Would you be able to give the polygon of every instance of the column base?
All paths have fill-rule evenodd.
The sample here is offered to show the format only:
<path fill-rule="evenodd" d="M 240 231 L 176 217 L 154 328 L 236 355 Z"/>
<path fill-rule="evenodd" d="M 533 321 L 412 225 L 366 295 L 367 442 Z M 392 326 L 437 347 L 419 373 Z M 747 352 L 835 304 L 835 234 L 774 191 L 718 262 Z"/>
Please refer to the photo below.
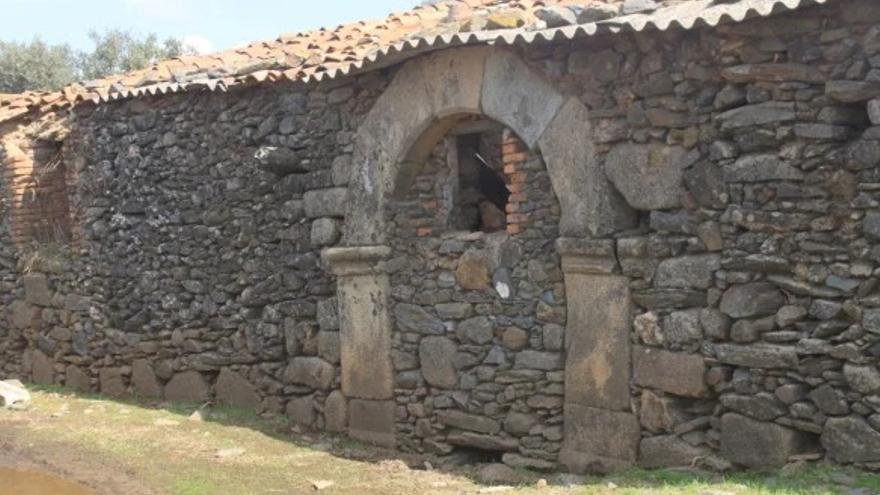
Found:
<path fill-rule="evenodd" d="M 570 471 L 577 474 L 595 473 L 606 474 L 632 467 L 637 460 L 638 450 L 641 437 L 639 421 L 634 414 L 581 406 L 568 403 L 564 407 L 565 438 L 559 457 L 560 462 Z"/>
<path fill-rule="evenodd" d="M 395 412 L 396 406 L 394 401 L 375 401 L 354 399 L 349 402 L 349 436 L 354 439 L 383 447 L 392 448 L 396 447 L 395 422 Z"/>

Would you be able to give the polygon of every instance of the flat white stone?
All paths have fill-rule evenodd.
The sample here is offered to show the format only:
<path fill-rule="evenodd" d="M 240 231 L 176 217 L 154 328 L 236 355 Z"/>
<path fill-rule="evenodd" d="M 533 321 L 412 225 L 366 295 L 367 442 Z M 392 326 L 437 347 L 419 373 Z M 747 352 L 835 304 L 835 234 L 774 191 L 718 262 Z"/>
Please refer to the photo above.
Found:
<path fill-rule="evenodd" d="M 0 381 L 0 406 L 9 409 L 20 410 L 25 409 L 31 404 L 31 396 L 27 390 L 19 380 L 7 380 L 5 381 Z"/>

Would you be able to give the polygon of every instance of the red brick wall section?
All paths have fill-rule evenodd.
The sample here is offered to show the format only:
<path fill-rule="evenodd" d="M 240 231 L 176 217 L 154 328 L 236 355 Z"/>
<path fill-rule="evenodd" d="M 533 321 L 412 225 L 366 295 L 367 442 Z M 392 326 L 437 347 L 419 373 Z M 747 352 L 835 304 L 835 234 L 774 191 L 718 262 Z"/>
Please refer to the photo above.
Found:
<path fill-rule="evenodd" d="M 67 243 L 70 239 L 70 209 L 67 191 L 66 167 L 61 153 L 62 147 L 57 143 L 39 141 L 30 146 L 13 143 L 5 143 L 4 178 L 9 187 L 7 193 L 11 208 L 11 232 L 14 240 L 19 246 L 34 243 Z"/>
<path fill-rule="evenodd" d="M 529 215 L 520 212 L 520 204 L 527 200 L 524 185 L 528 179 L 528 173 L 521 167 L 530 157 L 530 152 L 521 140 L 511 131 L 505 130 L 503 136 L 501 154 L 503 169 L 511 194 L 506 208 L 507 218 L 507 230 L 510 235 L 515 235 L 521 233 L 525 225 L 529 220 Z"/>

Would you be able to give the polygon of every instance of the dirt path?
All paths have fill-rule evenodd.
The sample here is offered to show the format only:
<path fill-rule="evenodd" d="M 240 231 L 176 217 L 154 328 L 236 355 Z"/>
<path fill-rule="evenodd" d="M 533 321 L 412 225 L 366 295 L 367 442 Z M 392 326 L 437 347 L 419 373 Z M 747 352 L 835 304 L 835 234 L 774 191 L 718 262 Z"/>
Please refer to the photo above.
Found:
<path fill-rule="evenodd" d="M 398 454 L 351 443 L 341 437 L 325 438 L 292 432 L 284 420 L 271 422 L 235 411 L 215 410 L 204 420 L 190 418 L 193 408 L 155 409 L 137 405 L 49 392 L 33 392 L 34 404 L 27 412 L 0 411 L 0 467 L 46 473 L 90 487 L 99 495 L 293 495 L 320 492 L 335 494 L 411 494 L 414 486 L 419 486 L 418 493 L 452 494 L 481 492 L 481 488 L 465 476 L 411 469 Z"/>
<path fill-rule="evenodd" d="M 523 484 L 519 488 L 486 486 L 478 482 L 480 466 L 443 468 L 439 459 L 410 456 L 360 445 L 343 438 L 294 432 L 283 418 L 268 420 L 234 410 L 214 410 L 203 419 L 191 417 L 194 408 L 174 407 L 159 408 L 63 394 L 36 391 L 32 409 L 22 412 L 0 411 L 0 467 L 23 469 L 47 473 L 88 486 L 99 495 L 296 495 L 316 493 L 334 495 L 458 495 L 506 493 L 521 495 L 869 495 L 880 494 L 880 476 L 825 466 L 800 466 L 781 473 L 722 476 L 688 471 L 630 472 L 607 478 L 581 478 L 562 475 L 546 475 L 546 482 L 538 474 L 514 473 Z"/>
<path fill-rule="evenodd" d="M 92 455 L 87 455 L 74 445 L 55 444 L 50 447 L 26 442 L 24 430 L 34 421 L 24 418 L 0 423 L 0 468 L 4 468 L 50 474 L 61 479 L 78 483 L 93 490 L 98 495 L 162 495 L 146 486 L 120 466 L 110 464 Z"/>

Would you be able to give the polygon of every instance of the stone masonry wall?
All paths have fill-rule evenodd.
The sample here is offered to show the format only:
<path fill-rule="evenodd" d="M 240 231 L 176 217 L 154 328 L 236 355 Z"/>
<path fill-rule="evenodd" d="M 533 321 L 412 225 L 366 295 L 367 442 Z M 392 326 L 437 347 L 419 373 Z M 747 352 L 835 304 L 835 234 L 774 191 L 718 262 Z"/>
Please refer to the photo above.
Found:
<path fill-rule="evenodd" d="M 288 414 L 306 427 L 344 429 L 345 405 L 338 390 L 339 341 L 334 281 L 320 265 L 320 248 L 338 243 L 353 129 L 385 83 L 378 73 L 351 84 L 308 91 L 279 87 L 237 91 L 229 94 L 184 95 L 80 109 L 65 145 L 65 165 L 80 175 L 68 195 L 82 238 L 73 244 L 20 245 L 8 264 L 4 256 L 4 302 L 11 325 L 4 327 L 4 359 L 0 370 L 46 384 L 62 384 L 77 391 L 200 403 L 211 400 L 272 414 Z"/>
<path fill-rule="evenodd" d="M 19 283 L 19 272 L 20 254 L 14 241 L 12 222 L 12 200 L 5 196 L 0 201 L 0 305 L 7 310 L 15 304 Z M 24 377 L 22 366 L 22 357 L 27 345 L 21 326 L 15 324 L 14 318 L 4 318 L 3 323 L 0 327 L 0 372 L 10 376 Z M 10 188 L 11 179 L 8 174 L 2 174 L 2 190 L 7 192 Z M 11 160 L 8 152 L 0 147 L 0 160 L 4 163 Z"/>
<path fill-rule="evenodd" d="M 834 461 L 880 468 L 880 379 L 877 320 L 877 186 L 880 155 L 878 100 L 880 93 L 880 14 L 871 2 L 839 2 L 830 7 L 708 31 L 625 36 L 530 51 L 522 55 L 589 105 L 607 176 L 642 218 L 637 230 L 615 234 L 619 270 L 629 278 L 636 308 L 632 362 L 620 355 L 618 366 L 632 366 L 632 407 L 641 421 L 640 463 L 647 467 L 681 464 L 696 457 L 717 468 L 729 461 L 747 467 L 779 466 L 792 459 L 827 456 Z M 727 459 L 719 464 L 715 451 Z"/>
<path fill-rule="evenodd" d="M 506 463 L 547 469 L 554 466 L 562 436 L 563 357 L 565 301 L 559 257 L 552 246 L 558 235 L 559 205 L 553 193 L 541 156 L 523 151 L 519 139 L 508 137 L 501 156 L 507 167 L 507 182 L 514 184 L 517 222 L 509 224 L 509 233 L 455 232 L 450 214 L 456 176 L 447 160 L 446 143 L 442 143 L 404 196 L 389 207 L 393 256 L 388 264 L 391 275 L 394 318 L 394 355 L 399 442 L 406 448 L 449 454 L 457 445 L 505 454 Z"/>
<path fill-rule="evenodd" d="M 612 234 L 617 274 L 627 277 L 633 298 L 632 355 L 611 355 L 607 365 L 632 372 L 630 409 L 640 420 L 638 463 L 646 467 L 700 464 L 714 468 L 780 466 L 792 460 L 822 459 L 880 469 L 880 62 L 880 11 L 871 0 L 850 0 L 715 29 L 632 34 L 518 48 L 517 53 L 548 80 L 589 107 L 593 135 L 606 176 L 638 216 L 638 226 Z M 32 252 L 11 247 L 8 210 L 0 227 L 0 279 L 9 325 L 1 330 L 2 372 L 115 396 L 133 394 L 175 400 L 224 402 L 289 416 L 303 425 L 337 431 L 345 429 L 346 403 L 339 390 L 339 335 L 333 279 L 319 263 L 319 249 L 339 243 L 353 132 L 393 74 L 380 72 L 304 91 L 278 84 L 219 94 L 197 93 L 132 101 L 81 110 L 65 144 L 65 165 L 78 179 L 68 193 L 78 241 L 63 249 Z M 509 464 L 543 469 L 554 468 L 562 439 L 566 308 L 559 257 L 554 248 L 561 212 L 538 149 L 507 172 L 514 189 L 506 233 L 458 233 L 448 230 L 443 207 L 450 173 L 441 146 L 403 197 L 388 205 L 392 257 L 386 267 L 391 275 L 397 442 L 404 449 L 444 453 L 458 446 L 502 452 Z"/>

